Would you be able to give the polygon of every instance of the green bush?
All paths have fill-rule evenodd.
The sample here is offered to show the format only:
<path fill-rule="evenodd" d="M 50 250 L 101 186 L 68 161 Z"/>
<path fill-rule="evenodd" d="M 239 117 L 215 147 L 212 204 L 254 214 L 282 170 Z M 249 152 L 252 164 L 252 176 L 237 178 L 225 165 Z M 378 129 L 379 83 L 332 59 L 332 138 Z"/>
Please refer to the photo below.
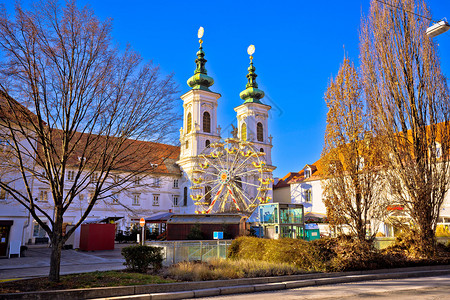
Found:
<path fill-rule="evenodd" d="M 194 224 L 190 229 L 190 231 L 187 236 L 186 238 L 189 240 L 203 240 L 204 238 L 203 232 L 201 230 L 201 226 L 198 224 Z"/>
<path fill-rule="evenodd" d="M 153 270 L 155 271 L 159 270 L 162 266 L 163 257 L 162 254 L 162 248 L 158 247 L 146 246 L 136 245 L 138 246 L 130 246 L 122 249 L 121 253 L 124 257 L 125 261 L 124 265 L 130 270 L 143 273 L 146 273 L 151 264 Z"/>

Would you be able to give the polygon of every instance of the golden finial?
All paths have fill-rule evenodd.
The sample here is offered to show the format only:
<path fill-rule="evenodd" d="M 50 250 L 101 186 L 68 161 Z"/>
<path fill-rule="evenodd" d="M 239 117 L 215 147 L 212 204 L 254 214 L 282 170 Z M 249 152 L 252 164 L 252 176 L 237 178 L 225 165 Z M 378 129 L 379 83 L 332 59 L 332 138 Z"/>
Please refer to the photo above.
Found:
<path fill-rule="evenodd" d="M 247 50 L 247 54 L 248 53 L 250 57 L 250 60 L 252 63 L 253 57 L 252 55 L 253 55 L 255 51 L 255 47 L 254 45 L 250 45 Z"/>
<path fill-rule="evenodd" d="M 203 37 L 204 33 L 204 28 L 202 27 L 200 27 L 198 31 L 198 35 L 200 46 L 202 45 L 203 41 L 201 38 Z"/>

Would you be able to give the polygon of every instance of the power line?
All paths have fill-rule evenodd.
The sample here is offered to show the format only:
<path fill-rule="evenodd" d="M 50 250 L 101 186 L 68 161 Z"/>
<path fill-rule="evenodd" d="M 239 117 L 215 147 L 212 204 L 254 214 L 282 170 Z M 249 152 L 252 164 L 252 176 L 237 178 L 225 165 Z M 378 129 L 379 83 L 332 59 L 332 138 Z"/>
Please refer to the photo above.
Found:
<path fill-rule="evenodd" d="M 422 18 L 426 19 L 435 23 L 437 22 L 435 20 L 434 22 L 431 18 L 421 15 L 420 15 L 414 12 L 406 10 L 402 7 L 396 6 L 390 3 L 388 3 L 384 1 L 380 0 L 376 0 L 376 1 L 387 5 L 401 10 L 412 14 Z"/>

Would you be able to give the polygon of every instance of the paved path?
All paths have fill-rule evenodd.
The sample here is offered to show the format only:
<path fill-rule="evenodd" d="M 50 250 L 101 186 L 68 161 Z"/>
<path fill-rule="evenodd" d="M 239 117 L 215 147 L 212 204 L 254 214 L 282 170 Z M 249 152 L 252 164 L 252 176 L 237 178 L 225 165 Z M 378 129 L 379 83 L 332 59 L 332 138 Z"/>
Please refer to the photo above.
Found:
<path fill-rule="evenodd" d="M 365 298 L 376 299 L 390 299 L 401 300 L 424 299 L 450 299 L 450 275 L 442 275 L 444 276 L 401 279 L 372 281 L 312 287 L 301 288 L 269 292 L 265 292 L 203 298 L 198 299 L 212 299 L 216 300 L 225 299 L 259 300 L 270 299 L 270 300 L 279 299 L 287 300 L 294 299 L 340 299 L 353 300 Z"/>
<path fill-rule="evenodd" d="M 63 250 L 61 261 L 61 274 L 79 273 L 86 272 L 124 269 L 123 264 L 124 260 L 120 252 L 122 248 L 128 246 L 127 244 L 116 244 L 114 250 L 104 251 L 94 251 L 88 252 L 72 250 Z M 0 280 L 17 278 L 21 278 L 41 276 L 47 276 L 49 272 L 51 247 L 43 246 L 37 246 L 33 245 L 28 248 L 25 257 L 18 257 L 7 259 L 0 259 Z"/>

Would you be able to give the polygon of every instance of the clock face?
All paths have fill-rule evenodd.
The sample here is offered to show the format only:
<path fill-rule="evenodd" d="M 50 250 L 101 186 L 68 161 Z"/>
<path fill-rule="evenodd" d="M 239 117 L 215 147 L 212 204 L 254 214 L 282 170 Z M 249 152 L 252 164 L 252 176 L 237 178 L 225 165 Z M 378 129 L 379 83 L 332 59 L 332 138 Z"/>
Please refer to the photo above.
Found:
<path fill-rule="evenodd" d="M 198 37 L 199 39 L 203 37 L 204 33 L 204 28 L 202 27 L 200 27 L 198 31 Z"/>
<path fill-rule="evenodd" d="M 253 55 L 255 51 L 255 47 L 254 45 L 250 45 L 247 50 L 247 51 L 249 55 Z"/>

